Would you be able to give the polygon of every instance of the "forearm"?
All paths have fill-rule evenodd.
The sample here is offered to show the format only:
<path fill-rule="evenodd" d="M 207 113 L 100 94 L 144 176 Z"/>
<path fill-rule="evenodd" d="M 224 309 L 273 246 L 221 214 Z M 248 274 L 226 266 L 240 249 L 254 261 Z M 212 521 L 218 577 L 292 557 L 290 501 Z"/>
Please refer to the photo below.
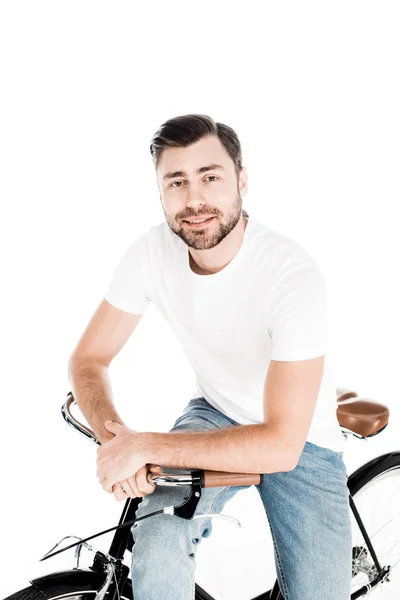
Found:
<path fill-rule="evenodd" d="M 229 427 L 209 432 L 193 432 L 143 433 L 148 462 L 162 466 L 189 469 L 193 468 L 232 472 L 255 473 L 262 474 L 292 470 L 294 461 L 294 455 L 289 443 L 278 431 L 264 423 Z"/>
<path fill-rule="evenodd" d="M 71 359 L 68 365 L 68 375 L 75 401 L 78 405 L 80 410 L 102 444 L 114 438 L 114 434 L 106 430 L 103 423 L 109 419 L 121 424 L 124 424 L 117 412 L 113 402 L 111 384 L 107 367 L 95 360 Z"/>

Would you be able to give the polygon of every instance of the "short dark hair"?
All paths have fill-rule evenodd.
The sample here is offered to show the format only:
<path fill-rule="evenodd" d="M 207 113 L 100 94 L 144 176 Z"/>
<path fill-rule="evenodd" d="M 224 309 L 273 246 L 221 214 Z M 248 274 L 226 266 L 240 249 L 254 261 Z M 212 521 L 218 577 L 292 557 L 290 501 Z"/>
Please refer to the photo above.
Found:
<path fill-rule="evenodd" d="M 234 163 L 236 174 L 238 180 L 242 166 L 242 157 L 241 144 L 235 131 L 230 127 L 222 123 L 216 122 L 209 116 L 201 114 L 188 114 L 172 118 L 163 123 L 154 135 L 150 145 L 150 150 L 155 168 L 157 169 L 163 150 L 168 147 L 184 147 L 196 142 L 205 136 L 212 135 L 218 136 L 221 142 Z"/>

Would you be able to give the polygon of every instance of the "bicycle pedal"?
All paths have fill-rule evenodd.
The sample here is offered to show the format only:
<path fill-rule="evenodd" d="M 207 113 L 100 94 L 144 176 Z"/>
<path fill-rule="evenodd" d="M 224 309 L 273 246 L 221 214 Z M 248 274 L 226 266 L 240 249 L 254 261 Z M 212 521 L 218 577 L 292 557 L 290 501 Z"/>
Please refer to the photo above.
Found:
<path fill-rule="evenodd" d="M 220 518 L 233 522 L 239 526 L 237 527 L 241 527 L 241 524 L 239 520 L 233 517 L 226 515 L 218 513 L 204 513 L 196 515 L 195 515 L 191 518 L 194 519 L 207 517 L 212 518 Z"/>

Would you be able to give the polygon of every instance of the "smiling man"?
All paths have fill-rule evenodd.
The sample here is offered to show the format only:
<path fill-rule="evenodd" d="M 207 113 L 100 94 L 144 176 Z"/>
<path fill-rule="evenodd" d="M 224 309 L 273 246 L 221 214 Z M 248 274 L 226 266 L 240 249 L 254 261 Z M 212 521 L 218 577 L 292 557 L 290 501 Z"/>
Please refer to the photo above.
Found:
<path fill-rule="evenodd" d="M 170 468 L 193 468 L 263 474 L 258 489 L 273 536 L 278 581 L 285 600 L 347 600 L 350 596 L 351 562 L 351 530 L 346 468 L 343 459 L 343 438 L 336 414 L 336 390 L 329 365 L 325 280 L 316 261 L 298 242 L 270 228 L 243 210 L 241 201 L 247 190 L 247 172 L 242 163 L 241 145 L 233 129 L 204 115 L 185 115 L 165 121 L 153 138 L 151 148 L 165 221 L 150 228 L 132 242 L 118 264 L 102 301 L 70 359 L 70 377 L 75 399 L 103 444 L 98 448 L 97 475 L 103 488 L 120 499 L 141 496 L 138 516 L 184 500 L 185 488 L 155 488 L 146 480 L 151 463 Z M 128 339 L 152 301 L 174 330 L 194 371 L 196 383 L 195 394 L 169 432 L 136 432 L 123 425 L 113 404 L 107 367 Z M 211 519 L 189 521 L 164 515 L 136 523 L 131 529 L 135 541 L 132 554 L 132 578 L 135 600 L 188 600 L 193 599 L 196 543 L 211 533 Z M 218 512 L 243 487 L 205 488 L 196 512 Z"/>

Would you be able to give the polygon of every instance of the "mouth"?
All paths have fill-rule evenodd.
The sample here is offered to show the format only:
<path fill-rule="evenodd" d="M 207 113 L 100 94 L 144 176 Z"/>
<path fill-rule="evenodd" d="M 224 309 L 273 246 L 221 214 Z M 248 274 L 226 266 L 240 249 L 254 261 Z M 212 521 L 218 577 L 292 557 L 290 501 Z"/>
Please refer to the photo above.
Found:
<path fill-rule="evenodd" d="M 205 221 L 197 222 L 191 222 L 188 220 L 184 220 L 185 223 L 191 228 L 195 229 L 199 229 L 203 228 L 207 226 L 213 221 L 215 217 L 210 217 L 210 218 L 203 220 Z"/>

